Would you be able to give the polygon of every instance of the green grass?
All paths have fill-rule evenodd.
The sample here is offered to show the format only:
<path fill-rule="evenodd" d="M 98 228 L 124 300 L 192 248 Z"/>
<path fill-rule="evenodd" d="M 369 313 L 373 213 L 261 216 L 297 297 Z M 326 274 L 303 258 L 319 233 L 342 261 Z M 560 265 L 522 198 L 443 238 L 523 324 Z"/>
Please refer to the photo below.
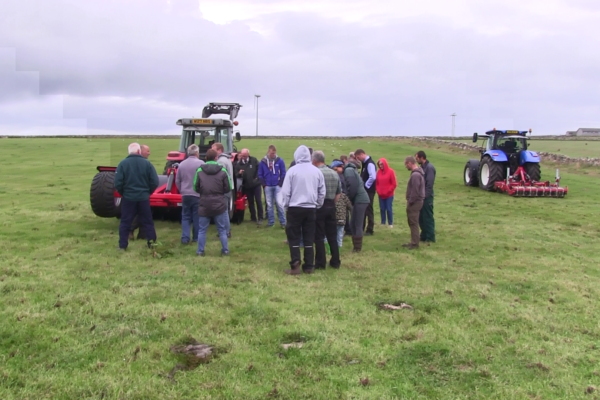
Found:
<path fill-rule="evenodd" d="M 118 220 L 96 218 L 89 207 L 89 187 L 97 165 L 116 164 L 126 152 L 127 140 L 0 139 L 0 304 L 0 399 L 371 399 L 571 399 L 595 397 L 585 393 L 589 385 L 600 387 L 600 353 L 598 243 L 600 237 L 597 178 L 582 173 L 562 172 L 563 183 L 570 186 L 566 199 L 518 199 L 463 186 L 462 171 L 467 155 L 435 145 L 426 150 L 437 171 L 435 210 L 438 243 L 411 253 L 399 246 L 409 240 L 402 200 L 408 174 L 403 168 L 403 158 L 419 149 L 420 144 L 406 141 L 310 140 L 306 144 L 334 156 L 362 147 L 375 157 L 385 156 L 396 171 L 399 184 L 394 205 L 396 221 L 393 231 L 376 226 L 375 236 L 365 238 L 362 255 L 352 255 L 350 240 L 344 242 L 341 268 L 293 278 L 282 273 L 290 259 L 283 231 L 245 223 L 234 227 L 230 259 L 221 259 L 213 225 L 210 229 L 206 258 L 197 258 L 193 247 L 179 245 L 180 225 L 166 221 L 155 222 L 165 258 L 154 260 L 142 242 L 133 242 L 126 254 L 117 254 Z M 169 373 L 180 360 L 169 348 L 190 338 L 219 347 L 218 357 L 193 369 Z M 177 148 L 177 140 L 148 140 L 156 168 L 163 168 L 166 151 Z M 300 140 L 274 141 L 287 164 Z M 269 140 L 243 140 L 256 157 L 264 154 Z M 377 303 L 403 301 L 415 310 L 382 311 Z M 304 341 L 303 348 L 283 350 L 281 344 Z"/>
<path fill-rule="evenodd" d="M 542 152 L 546 152 L 565 155 L 570 157 L 577 158 L 589 157 L 590 158 L 600 158 L 600 140 L 583 140 L 579 138 L 576 140 L 538 140 L 534 138 L 530 141 L 528 146 L 532 150 Z M 472 140 L 458 140 L 456 141 L 472 144 Z"/>

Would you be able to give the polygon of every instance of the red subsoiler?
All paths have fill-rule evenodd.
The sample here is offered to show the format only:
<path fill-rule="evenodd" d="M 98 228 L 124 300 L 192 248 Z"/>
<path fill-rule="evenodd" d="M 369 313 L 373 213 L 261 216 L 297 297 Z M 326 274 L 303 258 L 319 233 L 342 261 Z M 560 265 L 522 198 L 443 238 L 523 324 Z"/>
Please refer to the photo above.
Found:
<path fill-rule="evenodd" d="M 507 170 L 507 176 L 506 180 L 498 181 L 494 183 L 496 191 L 507 193 L 508 195 L 518 197 L 565 197 L 568 191 L 568 187 L 559 187 L 560 178 L 558 168 L 556 171 L 556 175 L 555 182 L 545 181 L 543 182 L 533 181 L 525 171 L 524 166 L 519 166 L 513 175 L 509 175 L 511 171 Z"/>

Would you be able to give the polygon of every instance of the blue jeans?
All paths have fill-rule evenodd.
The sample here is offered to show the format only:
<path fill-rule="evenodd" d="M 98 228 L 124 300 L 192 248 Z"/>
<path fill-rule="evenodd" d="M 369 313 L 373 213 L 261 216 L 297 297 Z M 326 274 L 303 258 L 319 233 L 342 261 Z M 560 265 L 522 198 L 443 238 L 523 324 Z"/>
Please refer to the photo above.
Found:
<path fill-rule="evenodd" d="M 229 214 L 227 210 L 225 212 L 217 216 L 213 217 L 219 236 L 222 246 L 222 252 L 229 252 L 228 245 L 227 230 L 229 223 Z M 205 248 L 208 227 L 210 226 L 211 217 L 198 216 L 199 224 L 198 243 L 197 254 L 204 252 Z"/>
<path fill-rule="evenodd" d="M 182 196 L 182 217 L 181 224 L 182 230 L 181 243 L 190 243 L 190 229 L 192 229 L 192 241 L 196 242 L 198 239 L 199 224 L 198 219 L 198 215 L 199 197 L 191 196 Z"/>
<path fill-rule="evenodd" d="M 341 248 L 343 243 L 344 231 L 345 226 L 343 225 L 338 225 L 337 228 L 337 237 L 338 247 Z"/>
<path fill-rule="evenodd" d="M 282 226 L 285 226 L 286 222 L 285 216 L 283 208 L 277 200 L 277 196 L 281 189 L 279 186 L 267 186 L 264 188 L 265 192 L 265 198 L 267 206 L 267 210 L 268 224 L 270 226 L 274 225 L 275 221 L 274 205 L 276 204 L 279 221 Z"/>
<path fill-rule="evenodd" d="M 387 215 L 387 220 L 389 225 L 393 225 L 393 212 L 392 208 L 393 200 L 393 196 L 386 199 L 383 199 L 379 198 L 380 211 L 381 215 L 381 222 L 382 224 L 386 224 L 386 213 Z"/>

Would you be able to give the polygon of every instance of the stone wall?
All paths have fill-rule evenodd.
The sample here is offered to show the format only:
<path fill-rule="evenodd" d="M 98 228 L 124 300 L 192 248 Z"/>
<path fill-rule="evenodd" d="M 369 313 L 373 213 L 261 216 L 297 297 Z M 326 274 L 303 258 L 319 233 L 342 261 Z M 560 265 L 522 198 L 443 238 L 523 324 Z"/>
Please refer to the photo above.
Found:
<path fill-rule="evenodd" d="M 543 161 L 549 161 L 561 164 L 575 164 L 595 166 L 600 166 L 600 158 L 572 158 L 564 155 L 544 152 L 537 152 Z M 477 152 L 481 147 L 475 144 L 460 142 L 456 142 L 427 137 L 420 137 L 419 140 L 436 143 L 447 145 L 467 151 Z"/>

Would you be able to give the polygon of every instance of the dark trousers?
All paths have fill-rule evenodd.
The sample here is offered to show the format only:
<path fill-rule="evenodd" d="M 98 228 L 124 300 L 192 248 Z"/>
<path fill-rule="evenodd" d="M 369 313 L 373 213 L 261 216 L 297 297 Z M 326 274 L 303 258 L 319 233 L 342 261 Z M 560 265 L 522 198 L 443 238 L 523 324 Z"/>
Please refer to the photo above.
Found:
<path fill-rule="evenodd" d="M 337 240 L 337 226 L 334 200 L 327 200 L 326 198 L 322 207 L 316 211 L 315 249 L 315 267 L 324 269 L 327 263 L 324 239 L 327 238 L 331 253 L 330 266 L 335 268 L 339 268 L 340 264 L 339 250 Z"/>
<path fill-rule="evenodd" d="M 420 211 L 423 205 L 423 201 L 418 201 L 409 206 L 408 203 L 406 208 L 408 224 L 411 232 L 411 240 L 410 245 L 419 247 L 419 217 Z"/>
<path fill-rule="evenodd" d="M 358 237 L 362 238 L 364 229 L 361 223 L 364 219 L 365 214 L 368 207 L 368 203 L 355 203 L 352 209 L 350 223 L 351 229 L 351 233 L 353 237 Z"/>
<path fill-rule="evenodd" d="M 370 202 L 366 210 L 363 222 L 363 230 L 364 232 L 366 226 L 366 232 L 371 233 L 373 233 L 374 225 L 374 211 L 373 206 L 375 194 L 375 192 L 367 192 L 369 197 Z M 368 219 L 368 224 L 367 222 Z"/>
<path fill-rule="evenodd" d="M 149 200 L 141 201 L 129 201 L 124 198 L 121 201 L 121 217 L 119 229 L 119 247 L 125 250 L 128 246 L 128 237 L 133 220 L 137 217 L 137 219 L 141 229 L 143 229 L 149 242 L 152 241 L 156 241 L 156 234 Z"/>
<path fill-rule="evenodd" d="M 420 240 L 425 241 L 435 242 L 435 226 L 433 204 L 433 196 L 425 198 L 419 217 L 419 225 L 421 229 Z"/>
<path fill-rule="evenodd" d="M 352 231 L 350 223 L 350 219 L 351 215 L 349 210 L 347 210 L 346 215 L 346 222 L 344 228 L 345 234 L 351 235 L 352 233 Z"/>
<path fill-rule="evenodd" d="M 262 189 L 260 185 L 259 185 L 254 188 L 248 189 L 244 189 L 243 192 L 247 197 L 249 211 L 250 211 L 252 221 L 256 221 L 257 219 L 256 211 L 258 209 L 258 219 L 262 221 L 264 214 L 263 215 L 262 194 Z M 255 209 L 255 203 L 256 201 L 256 210 Z"/>
<path fill-rule="evenodd" d="M 315 234 L 316 209 L 310 208 L 290 207 L 287 212 L 286 225 L 286 233 L 290 250 L 291 260 L 290 265 L 294 265 L 297 262 L 301 261 L 300 250 L 300 244 L 301 236 L 303 236 L 304 246 L 304 263 L 301 267 L 305 270 L 314 268 L 314 251 L 313 246 Z"/>

